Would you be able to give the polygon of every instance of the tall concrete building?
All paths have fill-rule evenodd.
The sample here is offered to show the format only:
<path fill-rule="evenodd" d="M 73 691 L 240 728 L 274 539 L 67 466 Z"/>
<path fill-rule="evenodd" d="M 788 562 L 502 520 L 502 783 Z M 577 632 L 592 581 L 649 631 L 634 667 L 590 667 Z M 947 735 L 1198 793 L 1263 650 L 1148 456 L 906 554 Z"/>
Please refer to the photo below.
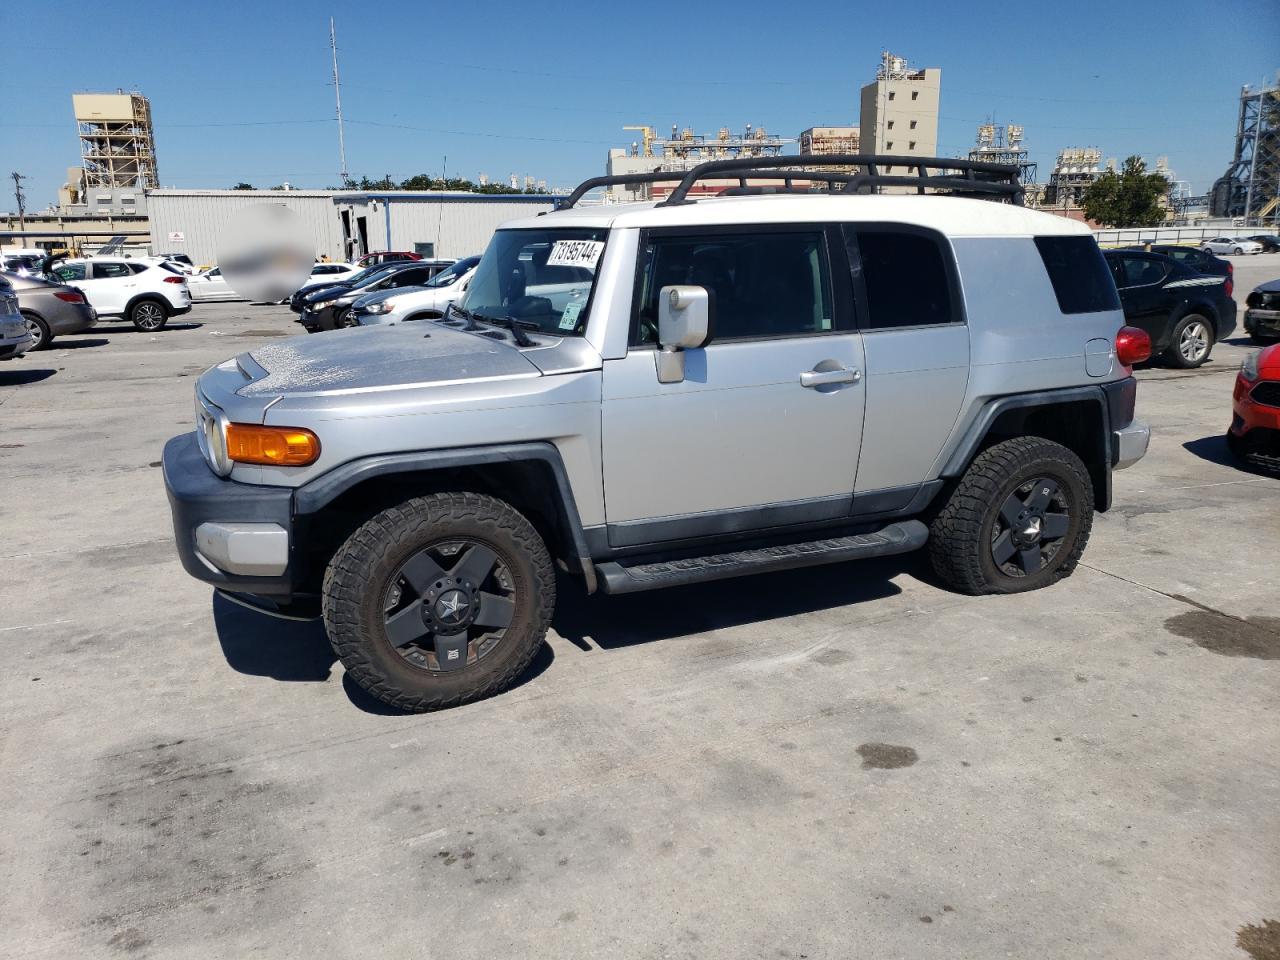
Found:
<path fill-rule="evenodd" d="M 77 93 L 73 95 L 73 105 L 81 146 L 84 185 L 88 188 L 157 188 L 159 184 L 156 166 L 154 133 L 149 102 L 142 94 L 119 92 L 112 94 Z"/>
<path fill-rule="evenodd" d="M 936 68 L 913 70 L 905 59 L 885 51 L 874 81 L 861 88 L 860 121 L 860 136 L 864 151 L 876 153 L 926 157 L 938 155 L 937 136 L 941 70 Z"/>

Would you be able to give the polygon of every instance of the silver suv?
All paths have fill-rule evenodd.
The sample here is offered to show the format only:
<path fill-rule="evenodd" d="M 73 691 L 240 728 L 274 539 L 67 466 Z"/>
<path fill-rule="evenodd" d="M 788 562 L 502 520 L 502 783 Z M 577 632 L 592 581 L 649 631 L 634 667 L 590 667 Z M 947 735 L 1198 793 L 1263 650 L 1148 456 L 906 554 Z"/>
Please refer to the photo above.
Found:
<path fill-rule="evenodd" d="M 322 615 L 335 650 L 353 677 L 382 700 L 412 711 L 450 706 L 503 690 L 523 672 L 543 642 L 554 611 L 557 566 L 589 592 L 622 593 L 928 548 L 938 576 L 964 594 L 1009 593 L 1045 587 L 1072 573 L 1087 542 L 1094 512 L 1110 507 L 1112 472 L 1144 456 L 1149 429 L 1134 419 L 1135 386 L 1130 367 L 1150 353 L 1145 333 L 1125 326 L 1115 287 L 1095 242 L 1080 223 L 1022 208 L 1016 169 L 968 161 L 836 155 L 833 171 L 781 169 L 796 157 L 713 161 L 687 172 L 589 180 L 556 212 L 507 224 L 492 237 L 464 300 L 436 322 L 352 330 L 273 343 L 209 369 L 196 386 L 196 431 L 169 441 L 162 457 L 180 555 L 187 570 L 238 601 L 286 616 Z M 680 180 L 663 203 L 576 206 L 594 185 Z"/>

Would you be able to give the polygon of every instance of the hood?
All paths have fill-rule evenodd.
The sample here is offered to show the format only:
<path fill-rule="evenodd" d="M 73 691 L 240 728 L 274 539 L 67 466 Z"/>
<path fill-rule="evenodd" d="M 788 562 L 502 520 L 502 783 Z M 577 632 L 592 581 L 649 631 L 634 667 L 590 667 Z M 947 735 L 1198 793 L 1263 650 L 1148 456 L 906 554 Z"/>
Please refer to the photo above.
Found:
<path fill-rule="evenodd" d="M 335 296 L 345 295 L 353 289 L 350 284 L 344 283 L 325 283 L 303 288 L 303 302 L 314 303 Z"/>
<path fill-rule="evenodd" d="M 411 324 L 337 330 L 318 336 L 301 336 L 265 345 L 247 356 L 253 362 L 239 364 L 253 379 L 235 391 L 240 397 L 251 398 L 383 390 L 470 380 L 541 376 L 540 369 L 509 342 L 434 324 L 425 327 Z"/>
<path fill-rule="evenodd" d="M 1260 284 L 1255 288 L 1255 292 L 1264 293 L 1280 293 L 1280 278 Z"/>

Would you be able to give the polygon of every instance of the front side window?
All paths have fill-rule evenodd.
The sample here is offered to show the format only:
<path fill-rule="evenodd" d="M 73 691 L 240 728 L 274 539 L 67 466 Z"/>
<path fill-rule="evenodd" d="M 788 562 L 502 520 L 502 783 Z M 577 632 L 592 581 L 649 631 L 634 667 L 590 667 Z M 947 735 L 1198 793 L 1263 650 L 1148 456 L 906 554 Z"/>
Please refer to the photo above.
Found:
<path fill-rule="evenodd" d="M 523 326 L 556 335 L 580 335 L 585 332 L 587 308 L 608 232 L 602 228 L 561 228 L 557 229 L 505 230 L 497 231 L 480 261 L 468 289 L 465 308 L 480 318 L 521 321 Z"/>
<path fill-rule="evenodd" d="M 823 233 L 819 230 L 807 231 L 764 231 L 719 235 L 650 237 L 644 247 L 635 343 L 650 344 L 658 342 L 658 299 L 663 286 L 694 285 L 708 289 L 714 305 L 714 341 L 821 334 L 835 329 L 830 278 Z"/>
<path fill-rule="evenodd" d="M 430 281 L 424 285 L 428 288 L 435 289 L 449 286 L 456 282 L 462 276 L 477 265 L 480 259 L 479 257 L 468 257 L 454 263 L 433 277 Z"/>
<path fill-rule="evenodd" d="M 860 264 L 867 299 L 864 325 L 868 330 L 955 323 L 960 321 L 958 306 L 953 297 L 951 279 L 940 241 L 932 236 L 917 232 L 845 225 L 846 242 L 852 247 L 856 236 L 857 259 L 853 261 Z"/>

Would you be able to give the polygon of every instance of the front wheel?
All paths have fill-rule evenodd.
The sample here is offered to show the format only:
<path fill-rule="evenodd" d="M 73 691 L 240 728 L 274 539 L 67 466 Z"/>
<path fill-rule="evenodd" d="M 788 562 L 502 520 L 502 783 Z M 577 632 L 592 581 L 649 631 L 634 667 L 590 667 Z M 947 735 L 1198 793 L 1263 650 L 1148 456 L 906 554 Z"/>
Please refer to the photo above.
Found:
<path fill-rule="evenodd" d="M 353 308 L 348 308 L 339 314 L 337 326 L 340 328 L 351 328 L 359 326 Z"/>
<path fill-rule="evenodd" d="M 152 300 L 143 300 L 133 305 L 129 312 L 129 319 L 137 330 L 144 332 L 157 332 L 165 327 L 168 317 L 168 310 L 161 304 Z"/>
<path fill-rule="evenodd" d="M 504 501 L 474 493 L 442 493 L 416 498 L 382 511 L 364 524 L 340 548 L 325 572 L 322 611 L 332 647 L 354 680 L 379 699 L 400 709 L 423 712 L 473 701 L 508 688 L 528 666 L 544 641 L 555 604 L 555 571 L 544 542 L 527 519 Z"/>
<path fill-rule="evenodd" d="M 1206 317 L 1198 314 L 1189 314 L 1180 320 L 1174 329 L 1171 343 L 1165 353 L 1166 359 L 1175 366 L 1186 369 L 1199 367 L 1209 359 L 1215 338 L 1210 324 Z"/>
<path fill-rule="evenodd" d="M 1074 452 L 1059 444 L 1040 437 L 1019 437 L 995 444 L 975 458 L 930 525 L 930 559 L 937 574 L 953 588 L 968 594 L 1018 593 L 1048 586 L 1069 575 L 1077 564 L 1090 534 L 1094 510 L 1093 490 L 1086 466 Z"/>
<path fill-rule="evenodd" d="M 1243 255 L 1244 251 L 1241 247 L 1236 247 L 1232 250 L 1233 254 L 1238 256 Z"/>

